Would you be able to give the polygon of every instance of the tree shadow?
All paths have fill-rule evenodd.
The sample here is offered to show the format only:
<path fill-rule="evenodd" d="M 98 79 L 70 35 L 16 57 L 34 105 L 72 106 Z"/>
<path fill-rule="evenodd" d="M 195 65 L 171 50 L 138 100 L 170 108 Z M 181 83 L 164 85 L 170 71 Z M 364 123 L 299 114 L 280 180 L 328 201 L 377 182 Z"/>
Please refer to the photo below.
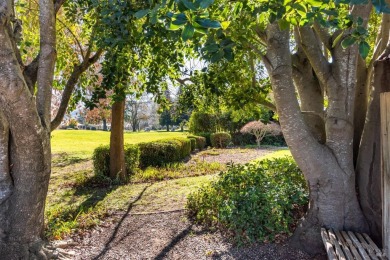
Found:
<path fill-rule="evenodd" d="M 54 154 L 52 157 L 52 166 L 55 167 L 61 167 L 61 168 L 75 164 L 83 162 L 90 160 L 89 158 L 83 158 L 75 156 L 72 156 L 66 153 L 61 153 L 59 154 Z"/>
<path fill-rule="evenodd" d="M 174 238 L 171 241 L 168 245 L 163 248 L 160 252 L 154 259 L 155 260 L 160 260 L 164 259 L 169 252 L 182 240 L 192 232 L 193 230 L 192 231 L 193 224 L 191 224 Z"/>
<path fill-rule="evenodd" d="M 114 230 L 114 231 L 108 241 L 105 245 L 102 251 L 95 257 L 92 259 L 96 260 L 100 259 L 105 256 L 105 255 L 109 250 L 111 247 L 111 245 L 114 241 L 124 221 L 129 214 L 133 207 L 136 202 L 140 200 L 147 189 L 153 185 L 154 184 L 149 184 L 148 186 L 144 187 L 144 188 L 137 197 L 136 199 L 131 202 L 130 202 L 125 214 L 123 215 L 117 224 Z"/>

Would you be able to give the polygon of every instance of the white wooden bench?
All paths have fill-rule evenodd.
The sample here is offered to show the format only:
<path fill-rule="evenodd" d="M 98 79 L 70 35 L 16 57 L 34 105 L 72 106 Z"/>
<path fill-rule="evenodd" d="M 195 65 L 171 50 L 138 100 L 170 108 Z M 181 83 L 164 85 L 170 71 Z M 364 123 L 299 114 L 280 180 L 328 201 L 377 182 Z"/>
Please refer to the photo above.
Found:
<path fill-rule="evenodd" d="M 329 231 L 322 227 L 321 232 L 321 236 L 326 249 L 329 260 L 356 260 L 383 259 L 387 259 L 383 251 L 377 247 L 377 246 L 368 235 L 364 233 L 362 234 L 349 231 L 335 231 L 331 229 Z"/>

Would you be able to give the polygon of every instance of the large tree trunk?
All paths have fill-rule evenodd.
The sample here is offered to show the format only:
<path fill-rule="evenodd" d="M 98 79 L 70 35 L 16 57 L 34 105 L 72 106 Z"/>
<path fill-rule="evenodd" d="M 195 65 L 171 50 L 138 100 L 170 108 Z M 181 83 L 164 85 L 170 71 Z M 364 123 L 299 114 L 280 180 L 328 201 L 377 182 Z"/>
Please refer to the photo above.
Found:
<path fill-rule="evenodd" d="M 126 176 L 125 160 L 124 153 L 124 119 L 125 101 L 115 101 L 112 107 L 112 120 L 111 124 L 110 147 L 110 178 L 114 179 L 119 177 L 121 180 L 125 180 Z"/>
<path fill-rule="evenodd" d="M 366 122 L 364 129 L 356 167 L 360 203 L 369 225 L 371 236 L 378 244 L 381 244 L 382 224 L 381 184 L 380 129 L 380 105 L 379 101 L 380 93 L 390 91 L 390 87 L 388 83 L 390 82 L 390 55 L 385 55 L 375 62 L 374 71 L 374 76 L 373 89 Z"/>
<path fill-rule="evenodd" d="M 334 75 L 327 72 L 326 60 L 323 64 L 314 64 L 313 68 L 320 79 L 326 79 L 329 91 L 329 104 L 326 122 L 326 145 L 321 144 L 307 125 L 299 106 L 292 78 L 292 63 L 290 58 L 289 31 L 281 31 L 276 23 L 267 27 L 267 54 L 264 60 L 270 77 L 280 121 L 285 138 L 294 158 L 304 174 L 310 189 L 310 201 L 308 213 L 300 224 L 291 240 L 292 244 L 312 254 L 324 251 L 320 235 L 320 228 L 324 227 L 344 230 L 367 231 L 367 225 L 358 202 L 355 189 L 355 175 L 353 167 L 352 144 L 353 130 L 348 111 L 353 103 L 353 97 L 348 96 L 353 92 L 352 72 L 348 70 L 349 66 L 353 66 L 353 59 L 340 59 L 340 61 L 348 61 L 348 63 L 335 63 L 333 67 Z M 307 37 L 309 41 L 312 34 L 311 29 L 307 28 L 301 31 L 302 36 Z M 341 51 L 333 55 L 351 56 L 355 50 Z M 308 57 L 318 56 L 312 54 L 318 50 L 306 49 Z"/>
<path fill-rule="evenodd" d="M 46 90 L 51 87 L 50 79 L 55 58 L 53 41 L 49 36 L 46 42 L 41 44 L 44 50 L 43 54 L 47 59 L 45 64 L 40 64 L 40 88 L 46 88 L 40 93 L 39 114 L 37 109 L 37 105 L 25 82 L 11 43 L 9 16 L 3 14 L 12 9 L 12 1 L 2 1 L 0 5 L 0 99 L 0 165 L 1 169 L 0 180 L 0 255 L 2 259 L 44 259 L 45 255 L 42 249 L 44 222 L 44 208 L 51 168 L 50 129 L 47 113 L 44 108 L 48 106 L 45 96 L 50 98 L 50 93 Z M 41 5 L 48 5 L 46 11 L 53 12 L 53 1 L 45 2 L 41 1 Z M 40 18 L 47 19 L 52 15 L 44 12 Z M 49 18 L 46 22 L 51 26 L 53 21 Z"/>

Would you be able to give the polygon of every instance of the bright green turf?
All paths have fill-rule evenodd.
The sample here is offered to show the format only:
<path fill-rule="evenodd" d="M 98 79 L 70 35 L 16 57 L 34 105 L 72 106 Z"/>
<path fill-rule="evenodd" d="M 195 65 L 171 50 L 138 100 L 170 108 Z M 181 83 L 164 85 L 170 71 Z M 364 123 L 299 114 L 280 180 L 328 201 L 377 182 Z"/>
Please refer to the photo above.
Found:
<path fill-rule="evenodd" d="M 94 149 L 100 145 L 105 144 L 109 144 L 110 132 L 83 130 L 57 130 L 52 133 L 52 154 L 66 153 L 70 155 L 84 158 L 91 157 Z M 168 138 L 181 137 L 186 136 L 187 132 L 148 132 L 132 133 L 133 132 L 124 134 L 125 142 L 127 144 L 134 144 Z"/>

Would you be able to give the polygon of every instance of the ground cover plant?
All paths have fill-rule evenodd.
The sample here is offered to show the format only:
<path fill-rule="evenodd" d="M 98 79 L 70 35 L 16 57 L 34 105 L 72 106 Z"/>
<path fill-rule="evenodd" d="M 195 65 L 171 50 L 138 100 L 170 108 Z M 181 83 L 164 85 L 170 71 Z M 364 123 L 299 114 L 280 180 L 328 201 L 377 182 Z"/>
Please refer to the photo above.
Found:
<path fill-rule="evenodd" d="M 292 157 L 283 157 L 270 160 L 266 159 L 244 165 L 231 165 L 226 172 L 222 172 L 217 180 L 204 186 L 197 191 L 189 195 L 187 204 L 188 214 L 195 222 L 203 224 L 208 227 L 219 228 L 230 232 L 236 242 L 273 241 L 281 235 L 286 235 L 291 233 L 299 216 L 299 212 L 304 213 L 303 208 L 308 204 L 308 190 L 303 176 Z"/>

